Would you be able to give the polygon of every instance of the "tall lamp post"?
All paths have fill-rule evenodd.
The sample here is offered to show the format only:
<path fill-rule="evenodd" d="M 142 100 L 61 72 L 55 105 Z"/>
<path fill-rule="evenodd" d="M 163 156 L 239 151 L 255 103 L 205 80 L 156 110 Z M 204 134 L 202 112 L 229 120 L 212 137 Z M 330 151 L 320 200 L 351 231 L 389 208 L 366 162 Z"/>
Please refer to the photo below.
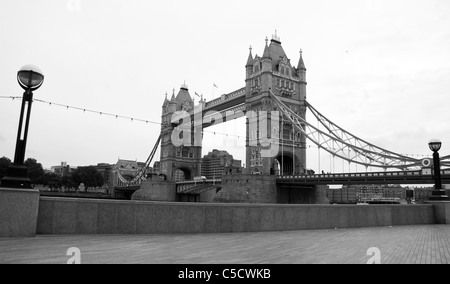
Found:
<path fill-rule="evenodd" d="M 433 150 L 433 165 L 434 169 L 435 187 L 433 191 L 432 190 L 432 195 L 428 198 L 431 200 L 449 200 L 449 199 L 445 192 L 442 188 L 441 180 L 440 165 L 439 155 L 438 151 L 440 150 L 442 144 L 440 140 L 436 139 L 431 139 L 429 143 L 429 147 L 432 152 Z"/>
<path fill-rule="evenodd" d="M 20 86 L 25 90 L 22 101 L 19 124 L 14 159 L 13 163 L 8 167 L 7 174 L 1 181 L 1 187 L 20 188 L 31 188 L 31 183 L 28 177 L 28 170 L 24 163 L 25 154 L 27 139 L 33 96 L 33 91 L 38 89 L 42 84 L 44 80 L 44 76 L 41 70 L 37 66 L 31 65 L 25 65 L 17 72 L 17 79 Z"/>

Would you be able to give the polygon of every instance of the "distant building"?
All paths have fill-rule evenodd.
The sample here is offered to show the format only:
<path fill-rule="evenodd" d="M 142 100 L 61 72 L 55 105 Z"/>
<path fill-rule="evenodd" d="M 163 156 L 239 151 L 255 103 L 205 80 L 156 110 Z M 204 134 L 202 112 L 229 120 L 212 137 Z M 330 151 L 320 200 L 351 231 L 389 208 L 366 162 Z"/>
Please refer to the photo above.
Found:
<path fill-rule="evenodd" d="M 397 198 L 401 200 L 406 200 L 406 188 L 404 188 L 399 185 L 350 185 L 337 189 L 330 189 L 328 192 L 328 197 L 331 203 L 341 203 L 346 204 L 350 203 L 365 202 L 376 199 L 393 199 Z"/>
<path fill-rule="evenodd" d="M 114 169 L 118 171 L 125 179 L 130 180 L 135 177 L 138 172 L 139 168 L 138 162 L 136 161 L 129 160 L 119 159 L 114 167 Z"/>
<path fill-rule="evenodd" d="M 220 178 L 223 174 L 230 173 L 238 172 L 242 171 L 241 160 L 237 160 L 231 155 L 226 151 L 222 151 L 215 149 L 213 151 L 204 156 L 202 160 L 201 171 L 201 175 L 209 179 L 216 178 Z"/>
<path fill-rule="evenodd" d="M 357 185 L 358 191 L 358 196 L 360 200 L 379 199 L 399 198 L 401 200 L 406 200 L 406 188 L 404 188 L 399 185 Z"/>
<path fill-rule="evenodd" d="M 68 164 L 67 166 L 67 162 L 61 162 L 61 165 L 57 166 L 51 166 L 51 172 L 59 176 L 60 177 L 66 176 L 72 174 L 72 172 L 77 168 L 71 168 Z"/>
<path fill-rule="evenodd" d="M 97 172 L 101 174 L 103 178 L 104 184 L 103 186 L 108 188 L 113 186 L 113 165 L 106 163 L 100 163 L 96 165 Z"/>
<path fill-rule="evenodd" d="M 185 174 L 182 170 L 178 169 L 174 172 L 174 181 L 177 182 L 183 181 L 186 180 Z"/>
<path fill-rule="evenodd" d="M 358 201 L 357 193 L 357 189 L 353 186 L 344 186 L 341 188 L 331 188 L 327 190 L 327 194 L 330 201 L 330 203 L 347 204 L 356 204 Z"/>

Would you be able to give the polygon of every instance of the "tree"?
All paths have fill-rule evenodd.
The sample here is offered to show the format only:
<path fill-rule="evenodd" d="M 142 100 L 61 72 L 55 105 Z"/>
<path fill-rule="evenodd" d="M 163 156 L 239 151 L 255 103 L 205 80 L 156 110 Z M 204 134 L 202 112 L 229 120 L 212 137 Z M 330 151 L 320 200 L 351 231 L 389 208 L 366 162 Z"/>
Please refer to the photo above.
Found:
<path fill-rule="evenodd" d="M 51 189 L 61 188 L 61 180 L 59 176 L 53 173 L 44 173 L 43 178 L 42 176 L 41 181 L 40 183 L 44 185 L 44 186 L 48 186 Z"/>
<path fill-rule="evenodd" d="M 24 163 L 26 167 L 27 165 L 28 171 L 28 176 L 30 179 L 32 184 L 34 184 L 41 183 L 44 176 L 44 171 L 42 165 L 43 164 L 38 163 L 36 159 L 30 158 L 28 158 Z"/>
<path fill-rule="evenodd" d="M 61 185 L 67 188 L 76 188 L 77 186 L 77 185 L 73 180 L 72 176 L 69 176 L 65 175 L 60 179 L 61 181 Z"/>
<path fill-rule="evenodd" d="M 82 183 L 87 187 L 93 187 L 102 186 L 104 182 L 103 177 L 97 170 L 96 167 L 92 166 L 87 166 L 89 167 L 80 167 L 75 170 L 72 174 L 72 180 L 77 186 Z"/>
<path fill-rule="evenodd" d="M 11 160 L 8 158 L 4 156 L 5 157 L 0 158 L 0 179 L 7 175 L 7 170 L 10 164 L 11 164 Z"/>

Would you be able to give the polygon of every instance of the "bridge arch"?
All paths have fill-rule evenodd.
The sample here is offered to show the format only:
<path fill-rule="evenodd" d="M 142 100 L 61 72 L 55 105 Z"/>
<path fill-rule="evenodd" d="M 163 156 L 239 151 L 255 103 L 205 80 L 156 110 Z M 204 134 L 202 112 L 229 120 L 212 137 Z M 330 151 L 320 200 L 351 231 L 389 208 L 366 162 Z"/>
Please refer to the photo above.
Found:
<path fill-rule="evenodd" d="M 298 168 L 299 159 L 297 155 L 294 156 L 292 152 L 283 152 L 276 156 L 275 159 L 278 163 L 278 165 L 277 166 L 275 162 L 274 169 L 275 171 L 277 170 L 275 167 L 278 167 L 278 171 L 280 175 L 291 175 L 300 174 L 294 171 L 296 170 L 294 169 Z"/>
<path fill-rule="evenodd" d="M 174 181 L 178 182 L 181 181 L 186 181 L 193 180 L 193 177 L 192 170 L 186 167 L 179 167 L 175 169 L 174 174 Z"/>

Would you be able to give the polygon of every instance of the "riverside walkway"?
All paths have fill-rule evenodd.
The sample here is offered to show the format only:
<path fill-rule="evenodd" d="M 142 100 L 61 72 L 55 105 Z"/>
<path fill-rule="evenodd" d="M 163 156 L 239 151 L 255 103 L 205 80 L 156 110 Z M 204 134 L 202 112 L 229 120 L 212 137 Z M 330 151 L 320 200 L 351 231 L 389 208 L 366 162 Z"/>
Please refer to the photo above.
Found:
<path fill-rule="evenodd" d="M 415 226 L 379 227 L 324 230 L 312 230 L 273 232 L 208 234 L 156 235 L 39 235 L 34 238 L 0 239 L 0 263 L 46 263 L 65 264 L 71 256 L 67 256 L 67 250 L 72 247 L 80 249 L 81 264 L 96 263 L 115 263 L 182 264 L 303 264 L 307 263 L 320 264 L 365 264 L 372 258 L 372 254 L 368 255 L 368 249 L 379 248 L 379 259 L 382 264 L 450 264 L 450 225 L 420 225 Z"/>

